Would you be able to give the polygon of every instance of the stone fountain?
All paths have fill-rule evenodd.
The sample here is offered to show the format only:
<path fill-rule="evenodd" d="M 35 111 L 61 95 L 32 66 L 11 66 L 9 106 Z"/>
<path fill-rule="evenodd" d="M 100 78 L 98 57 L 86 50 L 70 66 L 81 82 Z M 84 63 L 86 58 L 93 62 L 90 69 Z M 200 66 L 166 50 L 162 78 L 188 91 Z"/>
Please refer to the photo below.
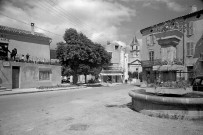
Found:
<path fill-rule="evenodd" d="M 203 119 L 203 92 L 194 92 L 183 89 L 163 88 L 140 88 L 142 89 L 133 90 L 129 92 L 129 94 L 132 98 L 132 105 L 133 109 L 137 111 L 150 116 L 154 116 L 163 118 L 180 119 L 186 119 L 190 120 L 197 119 Z"/>

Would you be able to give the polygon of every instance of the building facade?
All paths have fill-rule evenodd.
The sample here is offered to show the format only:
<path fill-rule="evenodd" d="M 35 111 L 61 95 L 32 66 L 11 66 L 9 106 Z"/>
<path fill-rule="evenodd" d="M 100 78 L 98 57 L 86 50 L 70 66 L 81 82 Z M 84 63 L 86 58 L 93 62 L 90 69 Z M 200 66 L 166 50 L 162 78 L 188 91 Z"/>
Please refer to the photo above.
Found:
<path fill-rule="evenodd" d="M 129 72 L 134 73 L 132 72 L 136 72 L 138 73 L 142 72 L 141 62 L 140 55 L 141 44 L 139 43 L 136 37 L 137 36 L 135 36 L 132 41 L 128 49 L 127 48 L 127 52 L 129 55 L 129 61 L 128 66 Z"/>
<path fill-rule="evenodd" d="M 51 65 L 50 58 L 50 46 L 51 38 L 39 33 L 34 32 L 34 24 L 31 24 L 31 31 L 27 31 L 4 26 L 0 26 L 0 82 L 0 86 L 3 86 L 9 89 L 20 88 L 29 88 L 34 87 L 45 86 L 56 85 L 61 83 L 61 66 L 55 65 Z M 15 48 L 17 50 L 17 54 L 13 58 L 12 53 Z"/>
<path fill-rule="evenodd" d="M 203 10 L 199 10 L 183 16 L 164 22 L 145 28 L 140 31 L 143 37 L 143 44 L 141 52 L 141 62 L 143 70 L 143 79 L 149 83 L 153 83 L 159 81 L 165 82 L 166 81 L 176 81 L 182 79 L 186 80 L 191 81 L 194 76 L 203 72 L 202 58 L 203 46 L 202 38 L 203 34 Z"/>
<path fill-rule="evenodd" d="M 101 78 L 101 81 L 104 82 L 122 83 L 126 81 L 124 80 L 128 80 L 128 54 L 126 52 L 126 46 L 118 42 L 114 41 L 115 42 L 109 43 L 106 45 L 105 46 L 106 51 L 110 54 L 112 58 L 111 57 L 111 62 L 110 66 L 107 67 L 102 70 L 100 74 Z"/>

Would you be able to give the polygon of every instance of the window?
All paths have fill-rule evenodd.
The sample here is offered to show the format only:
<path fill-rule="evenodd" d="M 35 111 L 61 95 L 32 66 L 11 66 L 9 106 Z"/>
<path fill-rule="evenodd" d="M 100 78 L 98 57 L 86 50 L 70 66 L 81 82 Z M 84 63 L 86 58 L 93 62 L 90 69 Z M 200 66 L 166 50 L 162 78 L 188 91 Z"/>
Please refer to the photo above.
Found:
<path fill-rule="evenodd" d="M 150 35 L 150 44 L 153 45 L 154 43 L 154 35 Z"/>
<path fill-rule="evenodd" d="M 116 50 L 120 47 L 118 45 L 115 45 L 115 50 Z"/>
<path fill-rule="evenodd" d="M 150 51 L 149 54 L 149 60 L 152 61 L 154 60 L 154 51 Z"/>
<path fill-rule="evenodd" d="M 0 43 L 0 60 L 2 58 L 3 59 L 8 57 L 8 43 Z"/>
<path fill-rule="evenodd" d="M 50 80 L 50 75 L 51 71 L 47 70 L 49 71 L 39 71 L 39 80 Z"/>
<path fill-rule="evenodd" d="M 193 22 L 191 21 L 192 22 L 188 22 L 187 25 L 187 36 L 189 36 L 193 35 Z"/>
<path fill-rule="evenodd" d="M 194 50 L 194 43 L 192 42 L 187 42 L 187 56 L 193 56 Z"/>
<path fill-rule="evenodd" d="M 150 46 L 154 45 L 154 35 L 153 34 L 146 37 L 146 43 L 149 47 Z"/>

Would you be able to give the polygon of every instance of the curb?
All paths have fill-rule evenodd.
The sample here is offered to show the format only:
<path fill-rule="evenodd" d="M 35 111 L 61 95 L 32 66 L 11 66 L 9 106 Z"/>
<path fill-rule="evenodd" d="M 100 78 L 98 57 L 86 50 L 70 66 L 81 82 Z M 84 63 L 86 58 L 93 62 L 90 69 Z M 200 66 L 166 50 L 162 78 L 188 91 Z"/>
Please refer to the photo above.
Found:
<path fill-rule="evenodd" d="M 40 90 L 40 89 L 37 91 L 26 91 L 22 92 L 10 93 L 4 93 L 0 94 L 0 96 L 12 95 L 23 94 L 37 93 L 44 92 L 59 91 L 63 91 L 67 90 L 78 89 L 83 88 L 81 89 L 86 88 L 88 87 L 83 86 L 81 87 L 68 87 L 68 89 L 64 87 L 63 88 L 55 89 L 46 89 Z"/>

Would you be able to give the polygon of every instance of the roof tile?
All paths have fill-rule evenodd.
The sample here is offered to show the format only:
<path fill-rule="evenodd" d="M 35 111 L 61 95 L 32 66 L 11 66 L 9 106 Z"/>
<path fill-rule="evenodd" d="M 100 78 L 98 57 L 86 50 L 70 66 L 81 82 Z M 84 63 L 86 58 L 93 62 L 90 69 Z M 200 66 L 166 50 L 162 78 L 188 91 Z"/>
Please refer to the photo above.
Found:
<path fill-rule="evenodd" d="M 4 32 L 9 33 L 20 35 L 32 37 L 36 38 L 47 39 L 52 39 L 48 37 L 41 33 L 36 32 L 35 31 L 33 35 L 31 32 L 32 31 L 27 31 L 25 30 L 13 28 L 5 26 L 0 25 L 0 32 Z"/>

